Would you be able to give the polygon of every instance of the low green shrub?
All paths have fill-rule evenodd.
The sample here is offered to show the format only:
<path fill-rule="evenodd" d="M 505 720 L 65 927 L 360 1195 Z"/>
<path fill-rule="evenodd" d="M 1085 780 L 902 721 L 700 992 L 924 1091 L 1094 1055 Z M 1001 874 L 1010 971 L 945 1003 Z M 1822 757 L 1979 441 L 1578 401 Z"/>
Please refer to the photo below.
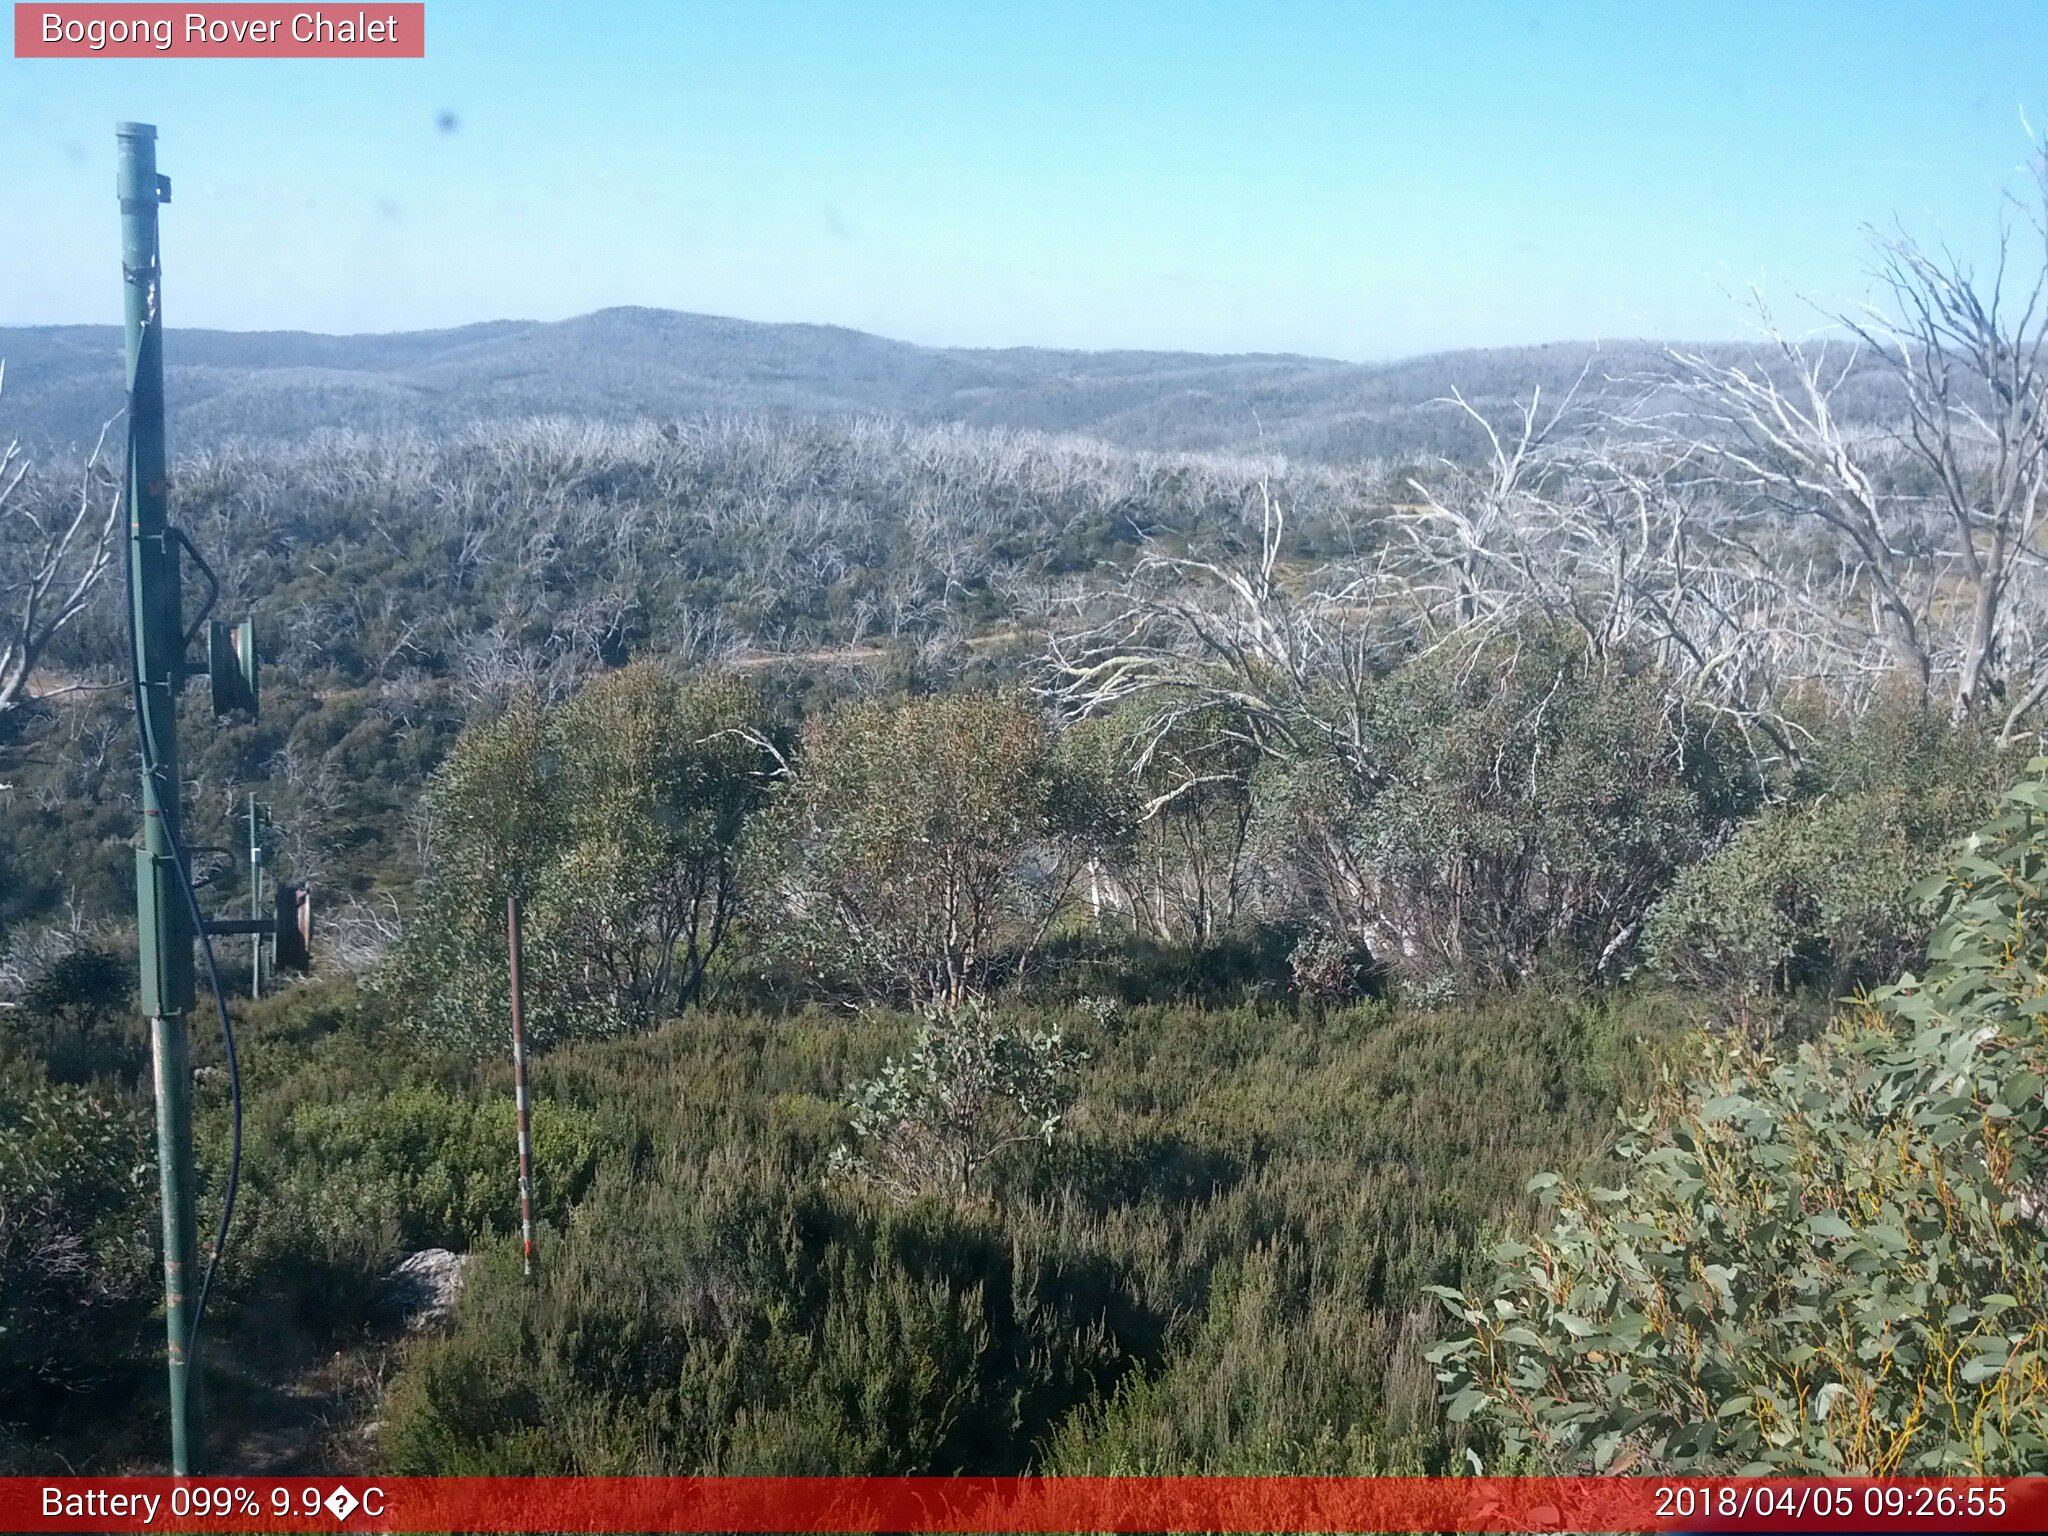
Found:
<path fill-rule="evenodd" d="M 108 1076 L 131 1086 L 148 1072 L 148 1043 L 134 1005 L 134 959 L 101 944 L 86 944 L 67 951 L 39 970 L 28 982 L 9 1014 L 7 1034 L 0 1038 L 0 1056 L 38 1067 L 53 1083 L 84 1084 Z"/>
<path fill-rule="evenodd" d="M 1821 754 L 1795 788 L 1798 798 L 1747 821 L 1715 854 L 1683 871 L 1649 917 L 1643 949 L 1648 966 L 1670 984 L 1701 991 L 1724 1006 L 1811 988 L 1830 998 L 1898 973 L 1927 940 L 1928 918 L 1907 893 L 1914 882 L 1939 865 L 1941 847 L 1991 812 L 2005 756 L 1981 728 L 1951 728 L 1916 709 L 1879 708 Z"/>
<path fill-rule="evenodd" d="M 1434 650 L 1396 668 L 1362 693 L 1354 745 L 1339 759 L 1308 754 L 1264 766 L 1254 780 L 1256 857 L 1300 906 L 1301 927 L 1331 936 L 1326 948 L 1303 953 L 1303 976 L 1314 990 L 1356 990 L 1347 949 L 1358 946 L 1419 1005 L 1526 982 L 1547 969 L 1606 979 L 1626 970 L 1645 914 L 1677 875 L 1719 842 L 1758 799 L 1753 766 L 1736 735 L 1674 708 L 1670 691 L 1653 672 L 1597 655 L 1569 635 L 1529 630 Z"/>
<path fill-rule="evenodd" d="M 515 1114 L 508 1092 L 484 1097 L 411 1082 L 387 1093 L 348 1098 L 336 1103 L 304 1102 L 264 1122 L 246 1141 L 238 1232 L 229 1250 L 225 1299 L 232 1305 L 264 1296 L 289 1302 L 297 1322 L 321 1337 L 363 1322 L 371 1315 L 377 1281 L 400 1254 L 431 1246 L 464 1251 L 519 1226 Z M 615 1116 L 551 1101 L 533 1114 L 535 1219 L 559 1224 L 607 1162 L 630 1163 L 636 1141 Z"/>
<path fill-rule="evenodd" d="M 391 1398 L 383 1443 L 390 1467 L 399 1473 L 620 1474 L 671 1472 L 801 1475 L 1020 1470 L 1020 1456 L 1062 1410 L 1113 1381 L 1122 1364 L 1115 1279 L 1102 1266 L 1008 1235 L 987 1218 L 928 1205 L 886 1211 L 789 1177 L 788 1169 L 726 1162 L 700 1170 L 671 1165 L 658 1182 L 607 1185 L 551 1243 L 535 1285 L 525 1285 L 509 1247 L 489 1255 L 466 1287 L 457 1335 L 424 1348 Z"/>
<path fill-rule="evenodd" d="M 246 1123 L 235 1227 L 222 1265 L 221 1323 L 231 1327 L 246 1308 L 283 1306 L 285 1318 L 317 1341 L 345 1336 L 370 1321 L 378 1281 L 402 1252 L 437 1246 L 465 1250 L 518 1226 L 516 1127 L 509 1066 L 434 1048 L 408 1027 L 377 1022 L 350 987 L 317 983 L 241 1008 L 240 1040 Z M 601 1104 L 547 1097 L 533 1116 L 536 1214 L 556 1222 L 588 1191 L 600 1166 L 633 1163 L 642 1140 L 620 1113 Z M 229 1105 L 218 1038 L 200 1034 L 193 1043 L 201 1075 L 195 1112 L 202 1217 L 218 1209 L 226 1171 Z"/>
<path fill-rule="evenodd" d="M 916 1022 L 900 1015 L 690 1016 L 641 1037 L 576 1045 L 544 1059 L 552 1099 L 614 1106 L 650 1138 L 650 1155 L 631 1172 L 610 1171 L 543 1242 L 536 1279 L 523 1283 L 509 1242 L 484 1248 L 451 1337 L 415 1349 L 389 1401 L 383 1450 L 393 1468 L 416 1472 L 762 1472 L 1090 1470 L 1442 1470 L 1461 1463 L 1437 1423 L 1417 1315 L 1425 1283 L 1458 1283 L 1481 1237 L 1537 1167 L 1600 1153 L 1617 1095 L 1644 1080 L 1650 1045 L 1671 1027 L 1661 998 L 1591 1000 L 1558 990 L 1415 1014 L 1378 1003 L 1306 1014 L 1289 1008 L 1073 1007 L 1028 1018 L 1088 1051 L 1061 1135 L 1004 1179 L 1000 1201 L 884 1200 L 828 1173 L 851 1093 L 915 1038 Z"/>
<path fill-rule="evenodd" d="M 1739 1039 L 1708 1042 L 1703 1065 L 1684 1080 L 1668 1075 L 1629 1127 L 1626 1174 L 1613 1188 L 1545 1175 L 1539 1185 L 1554 1214 L 1532 1236 L 1496 1247 L 1490 1283 L 1438 1292 L 1464 1327 L 1434 1352 L 1453 1419 L 1474 1419 L 1503 1447 L 1571 1470 L 1982 1475 L 2048 1464 L 2048 1248 L 2043 1248 L 2044 1189 L 2048 1189 L 2048 1035 L 2041 1022 L 2048 1005 L 2048 758 L 2009 795 L 2005 813 L 1968 839 L 1918 895 L 1935 904 L 1927 967 L 1844 1012 L 1821 1039 L 1776 1056 Z"/>
<path fill-rule="evenodd" d="M 90 1395 L 130 1375 L 157 1290 L 156 1248 L 151 1239 L 155 1182 L 154 1146 L 147 1107 L 112 1086 L 52 1084 L 16 1067 L 0 1073 L 0 1431 L 42 1429 L 71 1400 Z"/>
<path fill-rule="evenodd" d="M 1001 1015 L 977 998 L 958 1003 L 928 1005 L 908 1052 L 886 1061 L 878 1075 L 857 1087 L 851 1099 L 850 1144 L 835 1150 L 834 1165 L 904 1199 L 935 1191 L 956 1199 L 986 1193 L 998 1167 L 1035 1142 L 1051 1145 L 1075 1096 L 1077 1075 L 1087 1053 L 1068 1039 L 1059 1024 L 1036 1030 Z"/>

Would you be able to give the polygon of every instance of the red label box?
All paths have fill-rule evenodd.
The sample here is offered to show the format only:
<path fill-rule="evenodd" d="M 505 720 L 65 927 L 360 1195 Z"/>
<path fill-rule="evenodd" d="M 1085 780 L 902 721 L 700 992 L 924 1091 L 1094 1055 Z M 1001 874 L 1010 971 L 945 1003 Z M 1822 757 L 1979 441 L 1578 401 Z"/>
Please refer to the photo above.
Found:
<path fill-rule="evenodd" d="M 1240 1533 L 1557 1532 L 1731 1533 L 2038 1532 L 2048 1528 L 2048 1479 L 1690 1478 L 943 1477 L 641 1478 L 66 1478 L 0 1478 L 0 1529 L 21 1532 L 312 1532 L 909 1533 L 996 1536 L 1000 1533 Z"/>
<path fill-rule="evenodd" d="M 317 4 L 231 3 L 226 4 L 16 3 L 14 7 L 14 56 L 20 58 L 424 58 L 424 3 Z"/>

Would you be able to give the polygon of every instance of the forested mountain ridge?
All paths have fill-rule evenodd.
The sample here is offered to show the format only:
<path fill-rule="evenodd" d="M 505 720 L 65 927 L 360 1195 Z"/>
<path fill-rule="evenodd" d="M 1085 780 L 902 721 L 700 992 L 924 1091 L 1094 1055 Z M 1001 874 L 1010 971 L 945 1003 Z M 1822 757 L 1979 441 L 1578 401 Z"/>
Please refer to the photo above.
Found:
<path fill-rule="evenodd" d="M 1662 369 L 1665 349 L 1653 343 L 1570 343 L 1443 353 L 1372 365 L 1285 354 L 930 348 L 834 326 L 762 323 L 648 308 L 613 308 L 558 322 L 498 321 L 445 330 L 357 335 L 169 329 L 166 344 L 170 439 L 180 452 L 230 441 L 297 439 L 318 428 L 452 430 L 475 424 L 552 415 L 617 422 L 728 413 L 776 418 L 874 416 L 1086 435 L 1129 448 L 1188 451 L 1262 450 L 1322 461 L 1470 450 L 1479 440 L 1460 414 L 1437 403 L 1455 387 L 1482 409 L 1502 407 L 1516 392 L 1565 390 L 1589 363 L 1594 381 L 1631 381 Z M 116 325 L 0 328 L 0 357 L 7 358 L 10 431 L 33 447 L 87 444 L 120 404 L 120 332 Z"/>

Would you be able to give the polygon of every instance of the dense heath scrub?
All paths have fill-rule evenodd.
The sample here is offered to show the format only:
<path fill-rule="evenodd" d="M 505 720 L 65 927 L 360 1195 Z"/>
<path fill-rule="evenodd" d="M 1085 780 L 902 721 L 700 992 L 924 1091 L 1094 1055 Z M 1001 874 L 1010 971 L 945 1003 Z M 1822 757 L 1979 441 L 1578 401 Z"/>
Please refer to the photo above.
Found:
<path fill-rule="evenodd" d="M 1535 1437 L 1474 1408 L 1494 1389 L 1447 1348 L 1444 1302 L 1503 1284 L 1496 1244 L 1536 1226 L 1553 1175 L 1601 1188 L 1614 1179 L 1617 1114 L 1638 1114 L 1626 1151 L 1684 1122 L 1686 1069 L 1703 1023 L 1746 1043 L 1717 1071 L 1767 1076 L 1776 1052 L 1829 1049 L 1803 954 L 1852 986 L 1883 979 L 1857 958 L 1924 946 L 1930 919 L 1912 894 L 1843 906 L 1825 893 L 1874 881 L 1867 847 L 1787 842 L 1764 884 L 1734 819 L 1715 851 L 1673 859 L 1670 837 L 1698 837 L 1703 795 L 1678 774 L 1632 818 L 1587 813 L 1588 755 L 1563 750 L 1573 792 L 1475 836 L 1459 905 L 1399 905 L 1453 934 L 1490 877 L 1579 911 L 1549 868 L 1639 871 L 1654 933 L 1624 980 L 1588 963 L 1612 938 L 1566 919 L 1522 928 L 1529 972 L 1503 980 L 1351 960 L 1275 863 L 1303 837 L 1302 791 L 1291 775 L 1135 823 L 1103 739 L 1051 733 L 1017 695 L 962 693 L 833 706 L 790 730 L 758 687 L 625 667 L 551 706 L 532 699 L 470 728 L 432 781 L 421 839 L 461 880 L 426 877 L 412 897 L 448 941 L 420 948 L 420 923 L 360 982 L 324 979 L 238 1009 L 249 1120 L 240 1212 L 207 1356 L 224 1455 L 277 1412 L 274 1378 L 340 1355 L 363 1366 L 292 1463 L 421 1472 L 1434 1470 L 1612 1460 L 1619 1441 Z M 104 942 L 73 942 L 42 963 L 7 1016 L 0 1153 L 12 1199 L 5 1234 L 9 1465 L 146 1466 L 154 1453 L 159 1348 L 146 1068 L 123 960 Z M 1888 834 L 1896 884 L 1945 866 L 1943 817 L 1982 817 L 2006 758 L 1974 734 L 1879 710 L 1810 759 L 1779 817 L 1891 794 L 1919 808 Z M 509 1069 L 489 1021 L 504 1011 L 494 947 L 507 891 L 534 904 L 539 1275 L 519 1276 Z M 1395 675 L 1382 731 L 1423 714 L 1434 793 L 1459 794 L 1523 728 L 1512 691 L 1467 695 L 1429 671 Z M 377 1285 L 400 1255 L 433 1246 L 474 1254 L 451 1335 L 398 1342 Z M 1548 728 L 1612 743 L 1643 714 L 1635 692 L 1606 693 L 1563 652 L 1544 694 L 1586 693 Z M 1718 878 L 1779 916 L 1750 950 L 1698 939 L 1694 883 Z M 197 1040 L 204 1203 L 217 1201 L 226 1113 L 217 1042 Z M 693 994 L 648 995 L 649 957 L 676 959 L 693 920 L 705 953 Z M 1232 862 L 1261 866 L 1224 931 L 1201 936 L 1194 893 L 1227 894 Z M 994 1148 L 966 1180 L 932 1171 L 934 1147 Z M 860 976 L 816 960 L 865 934 L 880 946 Z M 1393 832 L 1373 832 L 1353 854 L 1413 857 Z M 945 955 L 980 957 L 964 998 Z M 601 816 L 557 808 L 602 783 Z"/>
<path fill-rule="evenodd" d="M 248 1119 L 239 1214 L 202 1353 L 219 1465 L 435 1473 L 1654 1470 L 1867 1472 L 2048 1470 L 2042 908 L 2048 861 L 2038 497 L 2048 478 L 2047 304 L 2014 324 L 1960 273 L 1900 239 L 1878 259 L 1935 339 L 1886 333 L 1836 411 L 1786 409 L 1843 376 L 1826 350 L 1676 355 L 1633 417 L 1608 381 L 1482 422 L 1455 407 L 1457 454 L 1328 466 L 882 422 L 532 422 L 216 447 L 176 468 L 176 511 L 276 657 L 262 718 L 187 732 L 185 802 L 206 906 L 247 900 L 231 849 L 252 789 L 273 808 L 272 872 L 320 891 L 320 974 L 237 1010 Z M 161 1456 L 161 1332 L 148 1065 L 132 996 L 133 761 L 110 586 L 39 651 L 40 686 L 0 700 L 0 1469 L 140 1470 Z M 541 1259 L 520 1278 L 502 939 L 508 898 L 527 914 Z M 379 1285 L 398 1257 L 430 1247 L 471 1256 L 450 1332 L 401 1338 Z M 195 1025 L 203 1229 L 221 1198 L 228 1105 L 220 1045 Z M 107 489 L 60 465 L 7 482 L 9 527 Z M 34 541 L 0 540 L 0 591 L 34 587 Z"/>
<path fill-rule="evenodd" d="M 1436 1327 L 1424 1285 L 1466 1283 L 1481 1242 L 1537 1170 L 1599 1155 L 1616 1107 L 1675 1027 L 1669 1005 L 1540 994 L 1414 1015 L 1371 1001 L 1327 1010 L 1283 1005 L 1035 1007 L 1085 1051 L 1073 1107 L 1052 1147 L 1014 1148 L 972 1198 L 901 1199 L 830 1166 L 846 1135 L 848 1094 L 916 1033 L 905 1014 L 699 1012 L 634 1036 L 562 1046 L 535 1064 L 540 1274 L 520 1280 L 508 1068 L 430 1049 L 367 1018 L 347 989 L 324 983 L 243 1010 L 249 1126 L 241 1220 L 209 1349 L 216 1399 L 233 1404 L 250 1328 L 292 1331 L 313 1355 L 381 1336 L 373 1282 L 400 1252 L 438 1244 L 476 1252 L 453 1335 L 408 1346 L 376 1412 L 384 1424 L 370 1464 L 405 1472 L 506 1472 L 1400 1469 L 1451 1464 L 1425 1352 Z M 92 1274 L 65 1274 L 10 1246 L 8 1335 L 10 1462 L 26 1469 L 62 1452 L 83 1467 L 148 1461 L 157 1377 L 152 1178 L 128 1178 L 148 1130 L 146 1103 L 116 1072 L 70 1088 L 12 1077 L 3 1152 L 43 1252 L 74 1239 L 96 1255 Z M 202 1164 L 216 1196 L 225 1112 L 217 1076 L 202 1083 Z M 231 1412 L 215 1432 L 229 1443 L 247 1426 Z"/>

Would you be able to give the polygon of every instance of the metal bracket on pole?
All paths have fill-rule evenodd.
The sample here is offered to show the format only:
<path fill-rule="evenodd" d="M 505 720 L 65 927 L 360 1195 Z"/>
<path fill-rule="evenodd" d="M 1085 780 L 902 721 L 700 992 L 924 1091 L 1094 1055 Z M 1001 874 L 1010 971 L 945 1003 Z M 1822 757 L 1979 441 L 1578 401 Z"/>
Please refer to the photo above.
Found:
<path fill-rule="evenodd" d="M 312 935 L 311 895 L 302 885 L 280 884 L 277 888 L 274 914 L 268 917 L 208 919 L 204 931 L 213 936 L 251 936 L 273 939 L 275 946 L 274 964 L 279 971 L 305 972 L 310 968 L 310 951 Z"/>
<path fill-rule="evenodd" d="M 258 702 L 258 663 L 253 624 L 209 620 L 221 586 L 199 550 L 169 519 L 164 400 L 162 286 L 157 209 L 171 200 L 170 180 L 156 171 L 156 130 L 151 124 L 117 124 L 117 193 L 120 211 L 129 428 L 124 480 L 128 531 L 126 561 L 134 695 L 141 749 L 141 837 L 135 854 L 141 1007 L 149 1019 L 158 1131 L 172 1468 L 181 1477 L 198 1472 L 205 1446 L 193 1354 L 201 1285 L 194 1204 L 190 1060 L 186 1014 L 195 1002 L 194 906 L 181 823 L 177 698 L 188 677 L 208 674 L 217 713 L 255 712 Z M 275 916 L 205 925 L 207 932 L 256 932 L 273 937 L 280 968 L 304 968 L 311 931 L 310 901 L 299 887 L 281 887 Z M 188 628 L 184 615 L 182 557 L 188 557 L 208 589 L 198 616 Z M 207 636 L 207 659 L 196 666 L 188 655 L 203 629 Z"/>
<path fill-rule="evenodd" d="M 168 532 L 164 427 L 161 299 L 157 211 L 169 188 L 155 170 L 155 128 L 131 123 L 117 126 L 129 420 L 127 552 L 134 677 L 142 745 L 142 839 L 136 855 L 141 998 L 150 1028 L 158 1135 L 172 1462 L 176 1475 L 195 1473 L 203 1452 L 203 1435 L 190 1355 L 198 1264 L 192 1166 L 191 1087 L 186 1015 L 194 1000 L 193 942 L 175 850 L 179 826 L 176 694 L 185 672 L 178 544 Z"/>

